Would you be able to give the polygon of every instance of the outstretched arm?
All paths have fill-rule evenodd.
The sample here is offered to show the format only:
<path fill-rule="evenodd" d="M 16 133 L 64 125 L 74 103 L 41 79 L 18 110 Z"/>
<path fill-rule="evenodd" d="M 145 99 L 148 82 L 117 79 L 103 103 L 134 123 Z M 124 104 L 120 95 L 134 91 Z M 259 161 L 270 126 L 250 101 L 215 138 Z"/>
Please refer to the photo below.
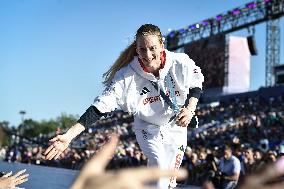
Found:
<path fill-rule="evenodd" d="M 123 94 L 124 90 L 124 85 L 123 74 L 116 76 L 116 79 L 113 79 L 114 82 L 108 86 L 102 94 L 95 99 L 93 105 L 90 106 L 86 111 L 80 118 L 75 125 L 70 128 L 65 134 L 57 136 L 49 141 L 53 143 L 47 148 L 44 154 L 45 155 L 45 159 L 50 160 L 54 158 L 57 159 L 62 153 L 69 145 L 72 140 L 83 131 L 87 128 L 95 125 L 95 122 L 101 118 L 106 112 L 110 112 L 121 106 L 117 103 L 119 102 L 123 104 L 122 102 L 124 98 Z"/>
<path fill-rule="evenodd" d="M 44 153 L 45 157 L 46 160 L 57 159 L 62 153 L 69 145 L 72 140 L 88 127 L 92 126 L 103 115 L 95 106 L 90 106 L 86 111 L 80 118 L 75 125 L 72 126 L 66 133 L 62 135 L 58 135 L 50 140 L 51 144 L 46 150 Z"/>

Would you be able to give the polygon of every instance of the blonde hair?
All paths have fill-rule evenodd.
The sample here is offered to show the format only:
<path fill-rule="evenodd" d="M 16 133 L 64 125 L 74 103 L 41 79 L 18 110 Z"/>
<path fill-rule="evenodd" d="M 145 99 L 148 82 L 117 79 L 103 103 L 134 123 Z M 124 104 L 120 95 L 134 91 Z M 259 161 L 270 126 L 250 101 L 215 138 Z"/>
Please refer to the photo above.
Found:
<path fill-rule="evenodd" d="M 103 74 L 103 78 L 104 78 L 103 84 L 106 86 L 110 84 L 113 78 L 117 72 L 118 71 L 123 67 L 129 64 L 137 54 L 136 51 L 136 42 L 138 37 L 149 35 L 154 35 L 158 36 L 159 40 L 162 45 L 163 41 L 163 37 L 159 28 L 156 26 L 152 24 L 143 24 L 137 31 L 135 37 L 135 41 L 130 44 L 120 55 L 113 65 L 112 65 L 108 71 Z"/>

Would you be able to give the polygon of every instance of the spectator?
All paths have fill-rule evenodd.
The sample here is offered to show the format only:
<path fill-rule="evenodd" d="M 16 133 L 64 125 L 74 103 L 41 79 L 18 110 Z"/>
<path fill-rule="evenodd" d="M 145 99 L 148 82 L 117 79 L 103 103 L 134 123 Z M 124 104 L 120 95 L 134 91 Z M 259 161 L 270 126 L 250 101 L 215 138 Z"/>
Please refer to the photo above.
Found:
<path fill-rule="evenodd" d="M 244 163 L 244 173 L 246 174 L 250 174 L 255 172 L 256 170 L 256 165 L 255 163 L 253 149 L 251 148 L 247 148 L 244 153 L 245 155 L 245 159 L 243 163 Z"/>
<path fill-rule="evenodd" d="M 276 162 L 277 158 L 277 153 L 274 151 L 269 151 L 267 155 L 267 159 L 266 159 L 268 164 L 271 163 Z"/>
<path fill-rule="evenodd" d="M 224 189 L 234 189 L 237 185 L 239 178 L 240 174 L 241 166 L 239 159 L 233 155 L 232 154 L 232 150 L 230 146 L 226 145 L 223 152 L 224 154 L 222 155 L 225 155 L 221 158 L 219 167 L 221 174 L 221 188 Z"/>
<path fill-rule="evenodd" d="M 257 149 L 255 149 L 254 152 L 254 157 L 256 166 L 255 168 L 255 172 L 258 173 L 265 168 L 266 163 L 263 158 L 263 154 L 261 150 Z"/>

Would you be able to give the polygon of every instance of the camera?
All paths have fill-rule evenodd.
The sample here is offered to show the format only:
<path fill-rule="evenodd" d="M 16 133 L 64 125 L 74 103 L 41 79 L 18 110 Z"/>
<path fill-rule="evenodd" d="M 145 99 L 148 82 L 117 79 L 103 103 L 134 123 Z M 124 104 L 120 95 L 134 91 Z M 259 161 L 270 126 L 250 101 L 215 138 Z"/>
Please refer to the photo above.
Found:
<path fill-rule="evenodd" d="M 269 149 L 269 141 L 266 139 L 262 139 L 261 141 L 260 139 L 259 149 L 264 153 L 266 153 Z"/>

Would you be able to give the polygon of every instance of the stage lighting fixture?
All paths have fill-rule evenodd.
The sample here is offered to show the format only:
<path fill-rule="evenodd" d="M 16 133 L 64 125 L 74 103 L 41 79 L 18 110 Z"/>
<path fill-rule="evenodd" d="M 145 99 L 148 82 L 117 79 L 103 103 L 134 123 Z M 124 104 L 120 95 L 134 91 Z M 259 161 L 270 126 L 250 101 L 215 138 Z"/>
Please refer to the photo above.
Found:
<path fill-rule="evenodd" d="M 230 12 L 234 15 L 236 15 L 240 13 L 240 9 L 237 8 L 233 10 Z"/>
<path fill-rule="evenodd" d="M 208 20 L 204 20 L 203 22 L 202 20 L 202 25 L 205 26 L 207 26 L 209 24 Z"/>
<path fill-rule="evenodd" d="M 252 9 L 256 7 L 256 4 L 253 2 L 246 4 L 246 7 L 250 9 Z"/>
<path fill-rule="evenodd" d="M 221 21 L 223 17 L 222 15 L 217 15 L 216 18 L 217 21 Z"/>
<path fill-rule="evenodd" d="M 182 29 L 180 29 L 179 32 L 181 34 L 185 33 L 186 31 L 184 28 Z"/>
<path fill-rule="evenodd" d="M 169 37 L 171 38 L 175 37 L 175 31 L 171 31 L 173 32 L 170 32 Z"/>
<path fill-rule="evenodd" d="M 189 25 L 189 29 L 193 30 L 196 29 L 196 25 L 194 24 L 190 26 Z"/>

